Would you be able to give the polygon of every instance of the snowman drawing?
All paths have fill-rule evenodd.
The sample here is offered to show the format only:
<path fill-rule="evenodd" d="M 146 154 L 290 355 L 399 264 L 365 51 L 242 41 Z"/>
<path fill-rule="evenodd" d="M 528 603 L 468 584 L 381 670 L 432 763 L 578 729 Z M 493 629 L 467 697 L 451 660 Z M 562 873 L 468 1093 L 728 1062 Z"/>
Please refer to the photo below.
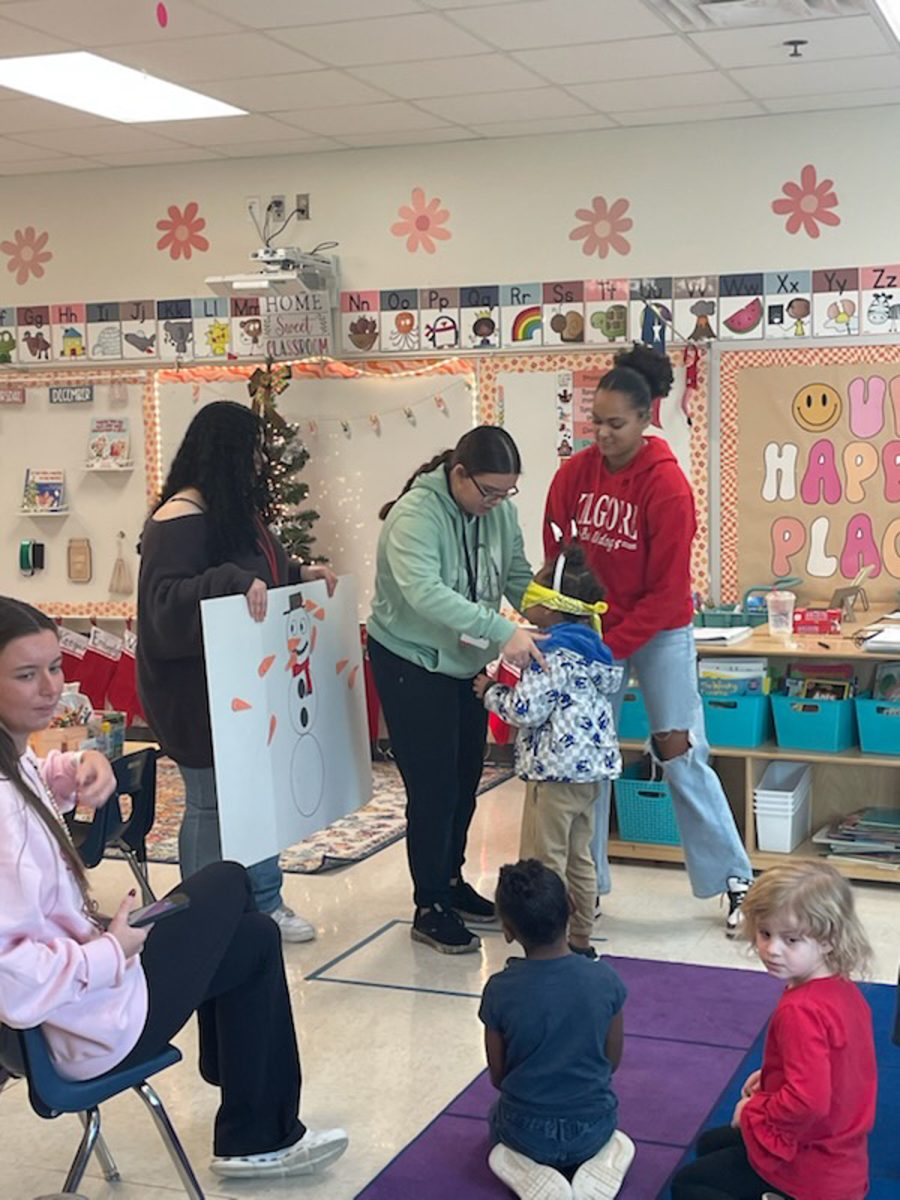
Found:
<path fill-rule="evenodd" d="M 287 612 L 286 635 L 288 658 L 286 669 L 289 674 L 288 697 L 288 714 L 292 727 L 299 736 L 291 755 L 291 785 L 294 804 L 303 816 L 313 816 L 320 804 L 324 788 L 324 760 L 318 741 L 310 732 L 315 723 L 318 709 L 318 690 L 315 685 L 312 667 L 312 657 L 315 641 L 314 627 L 301 593 L 291 595 Z"/>

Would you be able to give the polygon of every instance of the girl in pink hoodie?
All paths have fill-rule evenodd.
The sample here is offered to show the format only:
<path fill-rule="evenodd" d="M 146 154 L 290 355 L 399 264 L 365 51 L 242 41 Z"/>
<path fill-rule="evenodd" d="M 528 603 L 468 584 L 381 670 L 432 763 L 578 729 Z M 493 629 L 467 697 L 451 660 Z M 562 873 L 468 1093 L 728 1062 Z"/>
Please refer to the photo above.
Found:
<path fill-rule="evenodd" d="M 138 903 L 133 889 L 110 920 L 99 915 L 83 866 L 68 833 L 63 815 L 79 804 L 96 810 L 116 787 L 112 769 L 101 753 L 89 750 L 74 754 L 51 753 L 40 761 L 28 747 L 29 736 L 49 725 L 64 684 L 55 623 L 30 605 L 0 596 L 0 1023 L 17 1030 L 41 1026 L 58 1072 L 68 1079 L 93 1079 L 117 1066 L 136 1064 L 159 1052 L 197 1010 L 200 1026 L 200 1070 L 205 1080 L 221 1089 L 221 1104 L 215 1121 L 213 1172 L 224 1177 L 284 1176 L 311 1172 L 340 1156 L 348 1144 L 344 1130 L 311 1131 L 299 1121 L 300 1067 L 277 925 L 254 909 L 245 869 L 233 863 L 216 863 L 180 885 L 190 898 L 190 908 L 148 929 L 131 928 L 127 917 Z"/>

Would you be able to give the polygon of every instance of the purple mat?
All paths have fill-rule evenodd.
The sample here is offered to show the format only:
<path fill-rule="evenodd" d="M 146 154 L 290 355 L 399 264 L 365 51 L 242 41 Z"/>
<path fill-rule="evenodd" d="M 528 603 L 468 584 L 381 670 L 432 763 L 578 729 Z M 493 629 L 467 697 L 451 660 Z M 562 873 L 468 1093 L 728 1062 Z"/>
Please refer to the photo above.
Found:
<path fill-rule="evenodd" d="M 614 1080 L 620 1103 L 620 1125 L 637 1143 L 637 1155 L 620 1194 L 621 1200 L 651 1200 L 659 1194 L 767 1020 L 779 996 L 782 986 L 760 972 L 608 957 L 630 990 L 625 1010 L 626 1042 L 622 1065 Z M 358 1195 L 357 1200 L 474 1200 L 509 1200 L 510 1193 L 489 1171 L 486 1161 L 489 1145 L 486 1116 L 497 1094 L 484 1071 Z"/>

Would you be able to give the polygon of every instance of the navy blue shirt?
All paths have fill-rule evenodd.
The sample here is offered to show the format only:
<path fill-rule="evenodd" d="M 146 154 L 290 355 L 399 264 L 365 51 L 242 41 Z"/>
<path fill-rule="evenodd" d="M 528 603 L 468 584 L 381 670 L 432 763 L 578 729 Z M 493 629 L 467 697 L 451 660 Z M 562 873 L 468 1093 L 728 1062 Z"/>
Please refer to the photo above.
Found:
<path fill-rule="evenodd" d="M 628 992 L 615 971 L 604 962 L 570 954 L 554 959 L 510 958 L 504 970 L 488 979 L 478 1015 L 486 1027 L 499 1033 L 504 1041 L 506 1073 L 501 1084 L 502 1101 L 535 1115 L 593 1120 L 617 1113 L 617 1099 L 611 1087 L 612 1068 L 604 1050 L 610 1022 L 622 1007 Z"/>

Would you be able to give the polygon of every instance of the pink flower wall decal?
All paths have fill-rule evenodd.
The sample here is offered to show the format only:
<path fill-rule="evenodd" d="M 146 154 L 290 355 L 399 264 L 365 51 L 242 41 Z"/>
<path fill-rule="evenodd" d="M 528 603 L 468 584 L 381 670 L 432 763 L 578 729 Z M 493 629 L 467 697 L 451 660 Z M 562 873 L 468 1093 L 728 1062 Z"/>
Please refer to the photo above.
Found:
<path fill-rule="evenodd" d="M 441 199 L 436 197 L 427 202 L 424 190 L 417 186 L 411 192 L 411 205 L 400 205 L 397 215 L 402 219 L 390 226 L 390 231 L 394 236 L 406 238 L 406 248 L 411 254 L 421 249 L 432 255 L 436 249 L 435 240 L 449 240 L 452 235 L 450 230 L 443 227 L 450 217 L 450 211 L 441 207 Z"/>
<path fill-rule="evenodd" d="M 8 272 L 15 273 L 17 285 L 26 285 L 30 275 L 40 279 L 45 275 L 43 264 L 51 260 L 53 253 L 45 248 L 49 239 L 48 231 L 38 234 L 33 226 L 28 226 L 23 230 L 15 229 L 12 241 L 6 240 L 0 243 L 0 250 L 10 258 L 7 264 Z"/>
<path fill-rule="evenodd" d="M 633 227 L 633 221 L 624 215 L 630 206 L 630 201 L 624 198 L 618 198 L 609 205 L 603 196 L 594 196 L 591 209 L 579 208 L 574 215 L 583 223 L 570 230 L 569 239 L 573 241 L 583 241 L 582 251 L 587 257 L 595 254 L 604 259 L 611 250 L 622 256 L 630 254 L 631 244 L 623 235 Z"/>
<path fill-rule="evenodd" d="M 797 234 L 802 229 L 812 239 L 820 237 L 820 225 L 837 226 L 841 219 L 833 210 L 839 203 L 831 179 L 818 180 L 815 167 L 809 163 L 802 168 L 799 184 L 789 180 L 782 185 L 783 196 L 772 201 L 771 208 L 776 215 L 786 216 L 785 228 L 788 234 Z"/>
<path fill-rule="evenodd" d="M 193 251 L 204 252 L 209 249 L 209 240 L 200 234 L 206 224 L 205 219 L 198 216 L 199 208 L 197 202 L 191 201 L 185 207 L 183 211 L 173 204 L 168 209 L 168 219 L 161 219 L 156 224 L 156 228 L 164 233 L 158 241 L 156 248 L 160 251 L 168 250 L 171 258 L 176 260 L 182 257 L 189 260 Z"/>

